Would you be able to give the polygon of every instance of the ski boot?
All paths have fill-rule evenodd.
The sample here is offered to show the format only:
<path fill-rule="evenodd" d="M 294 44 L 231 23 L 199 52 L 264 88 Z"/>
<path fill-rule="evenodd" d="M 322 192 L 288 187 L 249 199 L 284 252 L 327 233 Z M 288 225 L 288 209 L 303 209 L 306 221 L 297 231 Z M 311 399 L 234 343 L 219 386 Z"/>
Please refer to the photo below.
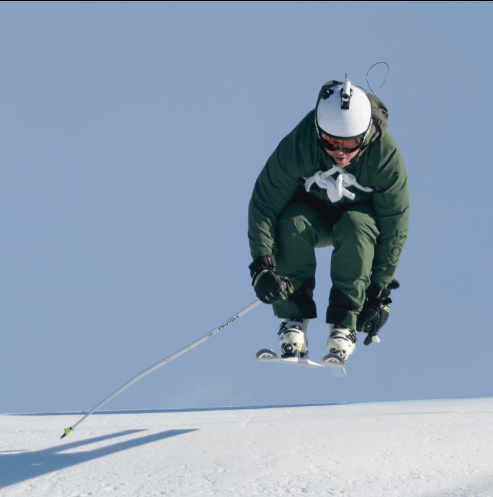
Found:
<path fill-rule="evenodd" d="M 307 328 L 310 320 L 308 319 L 283 319 L 278 333 L 279 339 L 279 343 L 281 347 L 281 359 L 292 357 L 308 358 L 308 341 L 306 337 Z"/>
<path fill-rule="evenodd" d="M 349 356 L 354 352 L 356 341 L 356 330 L 350 327 L 339 325 L 330 324 L 330 335 L 327 344 L 328 354 L 323 358 L 322 362 L 329 366 L 342 368 L 343 372 Z"/>

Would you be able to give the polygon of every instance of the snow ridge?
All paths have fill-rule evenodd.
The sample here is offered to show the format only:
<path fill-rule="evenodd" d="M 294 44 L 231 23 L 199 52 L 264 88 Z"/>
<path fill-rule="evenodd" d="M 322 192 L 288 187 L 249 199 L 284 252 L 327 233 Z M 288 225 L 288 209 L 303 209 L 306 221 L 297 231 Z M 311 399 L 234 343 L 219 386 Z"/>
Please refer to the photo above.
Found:
<path fill-rule="evenodd" d="M 460 400 L 388 402 L 313 406 L 289 406 L 188 410 L 112 414 L 108 412 L 90 418 L 69 438 L 59 441 L 60 432 L 72 422 L 71 415 L 3 415 L 0 419 L 0 496 L 16 497 L 21 496 L 80 497 L 92 495 L 139 496 L 218 496 L 299 495 L 360 497 L 429 497 L 433 496 L 462 497 L 493 497 L 493 398 Z M 74 423 L 80 413 L 73 413 Z"/>

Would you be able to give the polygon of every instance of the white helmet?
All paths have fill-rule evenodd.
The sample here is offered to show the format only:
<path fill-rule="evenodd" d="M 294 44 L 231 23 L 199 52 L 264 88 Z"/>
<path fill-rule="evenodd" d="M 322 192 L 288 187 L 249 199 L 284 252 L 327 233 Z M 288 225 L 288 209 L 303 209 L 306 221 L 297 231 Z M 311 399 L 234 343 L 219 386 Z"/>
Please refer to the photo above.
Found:
<path fill-rule="evenodd" d="M 316 108 L 315 119 L 318 134 L 320 139 L 321 132 L 333 138 L 338 139 L 346 140 L 359 138 L 363 141 L 371 127 L 372 119 L 372 111 L 370 101 L 365 92 L 360 87 L 352 86 L 346 75 L 346 79 L 345 83 L 322 88 Z"/>

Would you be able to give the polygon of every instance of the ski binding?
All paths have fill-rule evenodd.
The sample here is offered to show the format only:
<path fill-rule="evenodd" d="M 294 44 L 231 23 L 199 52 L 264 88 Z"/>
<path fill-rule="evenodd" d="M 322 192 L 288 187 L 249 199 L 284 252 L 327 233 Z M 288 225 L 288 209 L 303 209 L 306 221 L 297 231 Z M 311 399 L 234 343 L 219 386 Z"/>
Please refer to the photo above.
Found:
<path fill-rule="evenodd" d="M 340 377 L 347 377 L 346 370 L 345 372 L 346 359 L 340 355 L 336 353 L 330 353 L 323 357 L 322 362 L 325 367 L 329 370 L 330 374 Z"/>

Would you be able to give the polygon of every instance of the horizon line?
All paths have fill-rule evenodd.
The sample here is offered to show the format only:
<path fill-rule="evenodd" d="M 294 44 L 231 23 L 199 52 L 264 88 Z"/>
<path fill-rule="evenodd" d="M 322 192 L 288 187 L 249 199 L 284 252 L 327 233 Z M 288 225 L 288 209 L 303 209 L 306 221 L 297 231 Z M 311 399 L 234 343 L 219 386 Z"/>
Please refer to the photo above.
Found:
<path fill-rule="evenodd" d="M 465 398 L 422 399 L 393 400 L 391 401 L 363 401 L 347 402 L 329 403 L 307 404 L 269 405 L 237 406 L 194 407 L 178 408 L 153 408 L 135 409 L 105 410 L 95 411 L 92 415 L 143 414 L 165 413 L 182 412 L 199 412 L 222 411 L 248 410 L 271 409 L 310 407 L 323 407 L 364 404 L 370 404 L 418 402 L 433 402 L 470 400 L 489 399 L 493 399 L 493 397 L 469 397 Z M 23 413 L 0 413 L 0 416 L 54 416 L 77 415 L 85 415 L 88 411 L 63 411 L 59 412 Z"/>

